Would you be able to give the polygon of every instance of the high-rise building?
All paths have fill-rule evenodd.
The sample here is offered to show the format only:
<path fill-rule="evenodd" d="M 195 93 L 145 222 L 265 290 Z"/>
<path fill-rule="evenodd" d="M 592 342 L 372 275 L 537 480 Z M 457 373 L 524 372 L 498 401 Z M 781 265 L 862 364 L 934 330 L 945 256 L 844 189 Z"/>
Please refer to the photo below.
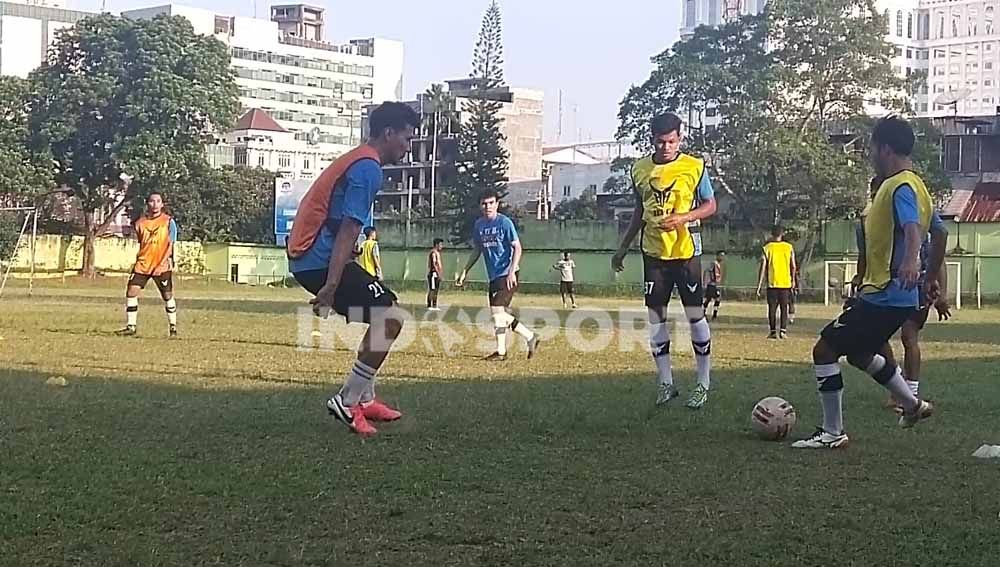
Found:
<path fill-rule="evenodd" d="M 263 110 L 298 141 L 312 144 L 320 150 L 321 160 L 314 168 L 321 168 L 362 141 L 365 136 L 361 126 L 361 110 L 365 105 L 398 99 L 401 94 L 403 47 L 400 42 L 378 38 L 363 39 L 340 45 L 323 41 L 325 26 L 324 9 L 302 4 L 272 6 L 270 20 L 222 15 L 207 10 L 174 4 L 124 12 L 123 16 L 135 18 L 151 18 L 161 14 L 183 16 L 192 22 L 196 32 L 216 37 L 229 47 L 239 88 L 240 100 L 245 109 L 257 108 Z"/>
<path fill-rule="evenodd" d="M 16 0 L 0 2 L 0 75 L 9 75 L 25 78 L 33 70 L 41 65 L 51 44 L 55 41 L 58 31 L 71 26 L 91 13 L 64 9 L 65 2 L 60 0 Z"/>
<path fill-rule="evenodd" d="M 886 39 L 896 47 L 892 66 L 900 77 L 920 71 L 926 72 L 927 82 L 920 86 L 912 101 L 913 109 L 918 116 L 929 117 L 996 115 L 1000 107 L 1000 0 L 877 0 L 877 6 L 887 18 Z M 767 0 L 683 0 L 682 38 L 689 37 L 699 25 L 719 25 L 725 21 L 726 15 L 760 13 Z"/>

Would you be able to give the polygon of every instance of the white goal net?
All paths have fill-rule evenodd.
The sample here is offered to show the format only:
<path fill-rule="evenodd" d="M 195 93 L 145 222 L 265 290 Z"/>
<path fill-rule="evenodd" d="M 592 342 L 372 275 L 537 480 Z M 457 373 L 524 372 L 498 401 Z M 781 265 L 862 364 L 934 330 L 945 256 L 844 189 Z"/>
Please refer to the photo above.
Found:
<path fill-rule="evenodd" d="M 27 268 L 28 288 L 30 295 L 33 287 L 35 262 L 35 247 L 37 232 L 37 210 L 33 207 L 8 207 L 0 209 L 0 297 L 2 297 L 15 266 Z"/>
<path fill-rule="evenodd" d="M 841 303 L 852 294 L 851 282 L 856 274 L 856 261 L 826 261 L 824 269 L 824 305 L 828 306 L 832 303 Z M 962 309 L 962 266 L 960 262 L 946 262 L 948 281 L 947 293 L 951 304 L 957 309 Z"/>

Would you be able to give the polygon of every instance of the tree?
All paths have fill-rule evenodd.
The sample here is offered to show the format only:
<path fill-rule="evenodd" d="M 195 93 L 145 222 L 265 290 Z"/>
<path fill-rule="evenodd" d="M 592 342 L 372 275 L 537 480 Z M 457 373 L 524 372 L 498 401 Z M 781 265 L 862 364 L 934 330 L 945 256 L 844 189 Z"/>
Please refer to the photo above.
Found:
<path fill-rule="evenodd" d="M 635 159 L 630 157 L 619 157 L 612 160 L 610 167 L 611 174 L 605 181 L 603 187 L 603 192 L 613 194 L 623 194 L 629 192 L 632 187 L 630 175 Z"/>
<path fill-rule="evenodd" d="M 240 166 L 215 169 L 205 166 L 193 171 L 190 176 L 177 182 L 165 195 L 170 213 L 174 216 L 185 239 L 205 241 L 231 241 L 270 244 L 274 243 L 274 194 L 276 174 L 263 169 Z"/>
<path fill-rule="evenodd" d="M 554 211 L 554 217 L 559 220 L 597 220 L 599 217 L 599 210 L 596 195 L 594 191 L 587 189 L 576 199 L 569 199 L 561 201 L 556 207 Z"/>
<path fill-rule="evenodd" d="M 150 20 L 133 20 L 104 14 L 86 19 L 59 33 L 43 66 L 31 75 L 36 91 L 32 99 L 29 127 L 32 147 L 54 163 L 54 181 L 69 188 L 83 225 L 84 247 L 82 274 L 95 275 L 94 244 L 135 195 L 168 188 L 205 164 L 204 147 L 211 132 L 230 126 L 239 108 L 237 90 L 226 46 L 213 38 L 195 34 L 191 24 L 183 17 L 160 17 Z"/>
<path fill-rule="evenodd" d="M 7 203 L 22 202 L 51 187 L 52 182 L 42 157 L 28 147 L 29 134 L 28 125 L 30 113 L 31 82 L 17 77 L 0 76 L 0 207 Z"/>
<path fill-rule="evenodd" d="M 473 90 L 462 110 L 469 116 L 460 129 L 456 181 L 448 196 L 449 213 L 452 219 L 451 238 L 455 244 L 468 242 L 471 236 L 472 228 L 479 209 L 479 196 L 483 190 L 493 189 L 503 198 L 507 193 L 508 152 L 504 147 L 505 138 L 501 130 L 502 120 L 500 113 L 503 104 L 494 96 L 504 86 L 501 11 L 494 0 L 485 14 L 473 58 Z"/>
<path fill-rule="evenodd" d="M 862 204 L 870 174 L 864 160 L 851 152 L 853 144 L 834 143 L 833 134 L 859 132 L 865 111 L 877 105 L 894 110 L 905 110 L 906 83 L 895 76 L 891 67 L 892 47 L 884 39 L 885 22 L 870 0 L 773 0 L 762 15 L 744 17 L 717 28 L 700 27 L 691 39 L 681 42 L 654 58 L 656 68 L 644 84 L 632 87 L 621 104 L 619 138 L 631 138 L 639 147 L 648 147 L 648 121 L 656 113 L 675 110 L 688 117 L 688 148 L 704 157 L 717 188 L 736 199 L 735 217 L 728 219 L 758 229 L 777 223 L 799 225 L 806 234 L 809 248 L 817 241 L 821 219 L 845 216 Z M 703 116 L 711 108 L 722 118 L 714 128 L 702 128 Z"/>

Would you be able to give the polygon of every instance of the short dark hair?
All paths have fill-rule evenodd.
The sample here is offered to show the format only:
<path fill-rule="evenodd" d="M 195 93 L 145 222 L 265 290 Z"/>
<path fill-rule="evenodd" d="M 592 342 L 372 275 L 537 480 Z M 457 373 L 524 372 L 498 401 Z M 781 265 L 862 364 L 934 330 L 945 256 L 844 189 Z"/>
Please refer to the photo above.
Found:
<path fill-rule="evenodd" d="M 719 250 L 716 255 L 719 256 L 724 256 L 728 253 L 724 250 Z"/>
<path fill-rule="evenodd" d="M 781 225 L 777 225 L 773 227 L 772 226 L 771 235 L 774 237 L 778 237 L 783 235 L 784 233 L 784 229 Z"/>
<path fill-rule="evenodd" d="M 566 250 L 567 251 L 563 251 L 563 255 L 565 256 L 569 256 L 571 253 L 570 251 Z"/>
<path fill-rule="evenodd" d="M 496 189 L 485 189 L 480 193 L 480 197 L 479 201 L 481 202 L 491 198 L 496 199 L 499 203 L 500 199 L 500 195 Z"/>
<path fill-rule="evenodd" d="M 400 102 L 385 102 L 373 110 L 369 116 L 369 131 L 370 137 L 375 138 L 380 136 L 387 127 L 395 130 L 414 129 L 420 124 L 420 118 L 416 111 L 408 105 Z"/>
<path fill-rule="evenodd" d="M 155 195 L 160 197 L 162 199 L 160 200 L 165 200 L 164 195 L 162 192 L 158 191 L 152 191 L 147 195 L 146 199 L 147 201 Z"/>
<path fill-rule="evenodd" d="M 433 246 L 437 246 L 444 243 L 444 240 L 441 238 L 435 238 L 433 241 Z"/>
<path fill-rule="evenodd" d="M 657 137 L 663 135 L 676 131 L 680 135 L 682 123 L 680 117 L 673 113 L 668 112 L 653 117 L 650 124 L 651 133 L 653 137 Z"/>
<path fill-rule="evenodd" d="M 369 226 L 364 228 L 364 235 L 367 237 L 371 235 L 372 233 L 376 232 L 376 228 L 373 226 Z"/>
<path fill-rule="evenodd" d="M 904 119 L 897 115 L 891 115 L 877 121 L 872 131 L 871 142 L 873 146 L 888 146 L 896 155 L 905 156 L 911 156 L 915 142 L 915 136 L 912 126 Z"/>

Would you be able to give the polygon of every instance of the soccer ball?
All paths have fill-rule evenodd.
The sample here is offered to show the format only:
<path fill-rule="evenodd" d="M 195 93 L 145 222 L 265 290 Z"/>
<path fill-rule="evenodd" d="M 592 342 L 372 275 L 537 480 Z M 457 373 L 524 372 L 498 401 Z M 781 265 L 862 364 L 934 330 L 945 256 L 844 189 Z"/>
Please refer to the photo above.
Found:
<path fill-rule="evenodd" d="M 759 401 L 754 408 L 751 415 L 751 425 L 756 434 L 764 440 L 780 440 L 786 437 L 794 426 L 797 420 L 796 410 L 789 402 L 779 397 L 768 397 Z"/>

